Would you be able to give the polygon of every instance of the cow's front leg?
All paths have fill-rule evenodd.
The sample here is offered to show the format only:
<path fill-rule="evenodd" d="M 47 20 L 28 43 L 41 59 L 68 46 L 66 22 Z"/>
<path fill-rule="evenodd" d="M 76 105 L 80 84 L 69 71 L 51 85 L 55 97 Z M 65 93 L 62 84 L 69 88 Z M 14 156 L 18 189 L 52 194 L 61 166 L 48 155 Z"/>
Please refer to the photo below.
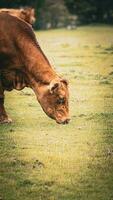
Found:
<path fill-rule="evenodd" d="M 7 123 L 11 123 L 12 121 L 8 116 L 5 110 L 4 105 L 4 97 L 1 97 L 0 95 L 0 124 Z"/>
<path fill-rule="evenodd" d="M 1 81 L 1 75 L 0 78 L 0 124 L 3 123 L 11 123 L 12 121 L 8 116 L 5 110 L 4 105 L 4 92 Z"/>

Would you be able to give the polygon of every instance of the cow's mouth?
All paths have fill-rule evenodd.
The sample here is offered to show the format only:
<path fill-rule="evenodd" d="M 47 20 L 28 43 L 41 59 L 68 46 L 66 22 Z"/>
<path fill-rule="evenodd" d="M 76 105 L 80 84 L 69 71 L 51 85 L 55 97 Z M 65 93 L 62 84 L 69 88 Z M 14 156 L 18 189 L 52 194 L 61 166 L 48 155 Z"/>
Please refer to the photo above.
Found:
<path fill-rule="evenodd" d="M 64 120 L 57 120 L 55 121 L 59 124 L 61 124 L 65 125 L 69 123 L 70 119 L 68 118 Z"/>
<path fill-rule="evenodd" d="M 68 124 L 70 120 L 70 118 L 62 119 L 58 119 L 49 114 L 48 116 L 52 119 L 56 121 L 56 123 L 66 125 L 64 124 Z"/>
<path fill-rule="evenodd" d="M 57 118 L 50 114 L 47 114 L 50 118 L 56 121 L 56 123 L 66 125 L 64 124 L 68 124 L 70 120 L 70 118 L 60 119 Z"/>
<path fill-rule="evenodd" d="M 68 118 L 64 119 L 66 120 L 62 119 L 64 120 L 60 119 L 57 119 L 51 115 L 49 114 L 48 116 L 52 119 L 56 121 L 56 123 L 64 125 L 69 123 L 70 119 Z"/>

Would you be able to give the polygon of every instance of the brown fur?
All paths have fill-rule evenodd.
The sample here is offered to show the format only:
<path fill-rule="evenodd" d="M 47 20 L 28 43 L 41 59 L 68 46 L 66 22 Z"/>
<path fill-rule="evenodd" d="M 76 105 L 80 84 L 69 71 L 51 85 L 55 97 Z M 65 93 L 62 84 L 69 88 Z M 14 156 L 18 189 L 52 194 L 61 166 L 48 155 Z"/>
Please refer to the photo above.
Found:
<path fill-rule="evenodd" d="M 46 57 L 42 51 L 37 41 L 33 31 L 31 27 L 26 23 L 13 16 L 6 14 L 0 14 L 0 22 L 1 26 L 0 31 L 0 122 L 2 123 L 12 121 L 8 117 L 5 111 L 4 106 L 4 91 L 7 90 L 11 91 L 13 89 L 21 90 L 25 87 L 31 87 L 34 91 L 39 102 L 46 114 L 50 117 L 54 119 L 59 123 L 68 123 L 69 119 L 68 100 L 69 95 L 68 92 L 68 85 L 67 81 L 63 79 L 54 71 Z"/>
<path fill-rule="evenodd" d="M 31 8 L 27 7 L 29 8 L 15 9 L 10 9 L 4 8 L 0 9 L 0 13 L 6 13 L 16 17 L 20 18 L 25 21 L 31 24 L 34 24 L 36 20 L 35 16 L 35 12 L 34 8 Z"/>

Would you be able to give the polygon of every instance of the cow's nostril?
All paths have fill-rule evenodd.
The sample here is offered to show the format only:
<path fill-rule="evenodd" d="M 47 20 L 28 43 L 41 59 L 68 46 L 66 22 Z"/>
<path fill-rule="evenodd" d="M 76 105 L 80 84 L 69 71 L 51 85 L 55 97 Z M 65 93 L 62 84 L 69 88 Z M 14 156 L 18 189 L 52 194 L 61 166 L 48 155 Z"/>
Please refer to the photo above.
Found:
<path fill-rule="evenodd" d="M 55 121 L 59 124 L 68 124 L 70 120 L 69 117 L 68 119 L 62 120 Z"/>
<path fill-rule="evenodd" d="M 63 124 L 68 124 L 70 120 L 71 119 L 65 119 L 67 120 L 63 121 Z"/>
<path fill-rule="evenodd" d="M 70 119 L 69 117 L 67 120 L 66 118 L 66 123 L 69 123 Z"/>

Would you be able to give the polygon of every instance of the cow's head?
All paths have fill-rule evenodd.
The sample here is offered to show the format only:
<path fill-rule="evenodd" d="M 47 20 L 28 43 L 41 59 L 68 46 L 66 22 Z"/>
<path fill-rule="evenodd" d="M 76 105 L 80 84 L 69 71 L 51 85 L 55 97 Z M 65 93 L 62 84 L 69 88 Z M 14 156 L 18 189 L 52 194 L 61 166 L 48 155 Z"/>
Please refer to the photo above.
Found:
<path fill-rule="evenodd" d="M 56 79 L 52 81 L 51 82 L 49 85 L 43 84 L 38 87 L 39 94 L 38 96 L 38 100 L 42 107 L 45 113 L 51 118 L 55 120 L 56 120 L 57 123 L 62 124 L 67 124 L 69 121 L 69 106 L 68 101 L 69 97 L 68 84 L 67 80 L 63 79 L 56 80 Z"/>
<path fill-rule="evenodd" d="M 30 7 L 19 10 L 21 11 L 21 16 L 20 17 L 26 21 L 31 24 L 34 24 L 36 20 L 35 15 L 35 9 L 33 8 L 28 8 Z"/>

